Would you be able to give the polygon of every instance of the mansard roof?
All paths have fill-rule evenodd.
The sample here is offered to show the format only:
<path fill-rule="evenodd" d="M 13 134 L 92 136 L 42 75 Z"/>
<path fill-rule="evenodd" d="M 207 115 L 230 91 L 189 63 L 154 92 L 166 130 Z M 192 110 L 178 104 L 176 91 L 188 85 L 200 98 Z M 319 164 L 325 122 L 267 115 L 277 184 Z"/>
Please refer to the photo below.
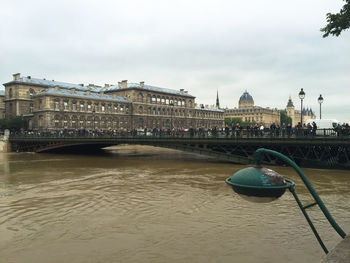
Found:
<path fill-rule="evenodd" d="M 194 96 L 184 92 L 182 92 L 178 90 L 163 88 L 158 87 L 149 85 L 142 85 L 138 83 L 127 83 L 127 87 L 125 88 L 123 88 L 118 85 L 113 85 L 106 88 L 101 89 L 105 92 L 114 91 L 118 91 L 128 89 L 137 89 L 142 90 L 155 92 L 162 93 L 166 93 L 170 95 L 184 96 L 186 97 L 195 98 Z"/>
<path fill-rule="evenodd" d="M 77 90 L 73 92 L 72 90 L 64 89 L 49 88 L 49 89 L 42 91 L 35 95 L 36 96 L 50 95 L 57 96 L 71 97 L 79 99 L 79 98 L 84 99 L 99 100 L 108 101 L 119 102 L 130 103 L 130 102 L 127 98 L 119 96 L 115 97 L 111 95 L 105 94 L 101 95 L 100 93 L 92 92 L 88 93 L 81 91 L 77 91 Z"/>
<path fill-rule="evenodd" d="M 197 110 L 209 111 L 213 111 L 222 113 L 226 111 L 225 110 L 216 108 L 206 107 L 202 108 L 198 105 L 196 105 L 195 108 Z"/>
<path fill-rule="evenodd" d="M 252 97 L 246 90 L 241 97 L 240 96 L 239 102 L 247 101 L 248 102 L 254 102 Z"/>
<path fill-rule="evenodd" d="M 58 87 L 66 89 L 70 89 L 74 88 L 78 90 L 84 91 L 91 90 L 98 92 L 101 88 L 102 87 L 96 88 L 98 87 L 85 86 L 81 86 L 83 85 L 69 83 L 52 80 L 33 78 L 29 76 L 25 77 L 22 77 L 16 80 L 11 81 L 4 84 L 2 85 L 7 86 L 13 84 L 20 83 L 18 84 L 35 85 L 49 87 L 54 87 L 58 86 Z"/>
<path fill-rule="evenodd" d="M 137 89 L 150 91 L 162 93 L 167 93 L 173 95 L 183 96 L 188 97 L 195 98 L 195 97 L 185 92 L 182 92 L 178 90 L 163 88 L 158 87 L 149 85 L 142 85 L 138 83 L 128 83 L 126 88 L 119 87 L 119 85 L 112 85 L 108 87 L 92 86 L 86 86 L 82 85 L 63 82 L 52 80 L 33 78 L 30 76 L 25 77 L 21 77 L 17 79 L 3 84 L 5 86 L 18 83 L 28 85 L 34 85 L 48 87 L 54 87 L 58 86 L 58 87 L 66 89 L 70 89 L 75 88 L 76 90 L 85 91 L 89 90 L 93 92 L 99 92 L 101 91 L 106 92 L 113 91 L 117 91 L 125 89 Z"/>

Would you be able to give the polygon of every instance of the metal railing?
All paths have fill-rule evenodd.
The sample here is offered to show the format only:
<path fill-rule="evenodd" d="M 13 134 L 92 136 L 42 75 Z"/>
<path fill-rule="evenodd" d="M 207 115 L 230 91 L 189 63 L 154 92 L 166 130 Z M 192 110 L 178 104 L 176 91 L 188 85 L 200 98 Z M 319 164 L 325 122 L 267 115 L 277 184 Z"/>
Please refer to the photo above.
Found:
<path fill-rule="evenodd" d="M 348 129 L 343 130 L 327 129 L 319 129 L 315 131 L 307 129 L 296 129 L 286 130 L 288 129 L 274 130 L 267 129 L 261 130 L 250 129 L 228 130 L 214 130 L 216 129 L 208 130 L 201 129 L 195 130 L 182 130 L 180 129 L 171 131 L 169 130 L 163 130 L 155 129 L 151 131 L 139 131 L 141 130 L 127 131 L 110 130 L 106 131 L 76 130 L 46 131 L 36 131 L 14 132 L 10 134 L 10 139 L 21 138 L 59 138 L 63 139 L 68 138 L 117 138 L 119 137 L 124 138 L 128 137 L 129 138 L 182 138 L 216 138 L 221 139 L 262 138 L 277 139 L 286 138 L 303 139 L 310 138 L 308 139 L 319 138 L 350 138 L 350 130 Z"/>

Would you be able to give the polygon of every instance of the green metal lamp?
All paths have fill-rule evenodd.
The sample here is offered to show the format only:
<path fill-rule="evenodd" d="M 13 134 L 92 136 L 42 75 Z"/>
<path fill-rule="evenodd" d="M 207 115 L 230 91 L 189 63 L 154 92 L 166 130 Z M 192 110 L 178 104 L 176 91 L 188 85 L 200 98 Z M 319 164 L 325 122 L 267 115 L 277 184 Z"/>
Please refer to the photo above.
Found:
<path fill-rule="evenodd" d="M 316 205 L 318 205 L 330 224 L 339 235 L 343 238 L 347 235 L 335 221 L 303 172 L 293 161 L 281 153 L 271 150 L 260 148 L 254 154 L 255 167 L 251 167 L 240 170 L 234 173 L 232 177 L 226 179 L 226 183 L 232 186 L 233 190 L 242 197 L 250 201 L 257 202 L 270 202 L 277 199 L 284 194 L 287 188 L 293 195 L 297 203 L 319 243 L 326 254 L 329 253 L 307 213 L 306 209 Z M 261 163 L 265 154 L 274 156 L 288 164 L 295 170 L 302 180 L 310 193 L 316 202 L 303 206 L 295 191 L 295 183 L 288 179 L 282 178 L 284 177 L 273 170 L 261 167 Z"/>

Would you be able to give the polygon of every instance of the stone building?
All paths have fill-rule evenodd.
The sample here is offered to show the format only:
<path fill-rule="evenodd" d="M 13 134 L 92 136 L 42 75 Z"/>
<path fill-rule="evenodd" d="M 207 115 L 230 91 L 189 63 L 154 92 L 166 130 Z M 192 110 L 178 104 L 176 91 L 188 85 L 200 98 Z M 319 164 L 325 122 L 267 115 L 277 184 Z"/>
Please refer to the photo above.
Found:
<path fill-rule="evenodd" d="M 266 126 L 269 126 L 274 123 L 280 125 L 280 111 L 276 108 L 272 109 L 268 107 L 264 108 L 259 106 L 255 106 L 253 98 L 246 90 L 239 99 L 238 108 L 228 109 L 225 110 L 225 118 L 239 118 L 243 120 L 241 121 L 253 123 L 262 124 Z"/>
<path fill-rule="evenodd" d="M 93 85 L 73 84 L 51 80 L 23 77 L 18 73 L 13 75 L 13 80 L 4 84 L 5 88 L 5 114 L 7 119 L 17 116 L 22 116 L 28 120 L 30 129 L 47 130 L 70 129 L 123 129 L 127 130 L 136 129 L 149 129 L 196 128 L 203 127 L 207 128 L 222 127 L 224 111 L 215 107 L 206 105 L 198 106 L 195 101 L 195 97 L 182 89 L 178 90 L 161 88 L 147 85 L 143 82 L 137 83 L 129 83 L 125 80 L 120 82 L 116 85 L 105 84 L 104 87 Z"/>
<path fill-rule="evenodd" d="M 301 120 L 301 111 L 299 110 L 295 110 L 294 104 L 293 103 L 291 97 L 289 97 L 285 111 L 286 115 L 290 117 L 292 120 L 292 126 L 296 126 Z M 310 110 L 308 107 L 307 109 L 303 108 L 302 113 L 303 118 L 303 123 L 306 123 L 306 120 L 311 119 L 316 119 L 316 116 L 310 107 Z"/>
<path fill-rule="evenodd" d="M 5 92 L 4 90 L 0 90 L 0 119 L 4 119 L 5 117 L 5 104 L 4 102 L 5 98 Z"/>

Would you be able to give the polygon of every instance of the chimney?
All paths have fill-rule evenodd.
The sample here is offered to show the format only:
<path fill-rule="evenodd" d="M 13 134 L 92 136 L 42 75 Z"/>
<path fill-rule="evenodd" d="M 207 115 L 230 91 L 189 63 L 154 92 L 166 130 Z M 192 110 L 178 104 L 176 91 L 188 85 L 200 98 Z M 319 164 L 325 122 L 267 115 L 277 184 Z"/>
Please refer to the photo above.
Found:
<path fill-rule="evenodd" d="M 123 89 L 126 88 L 127 88 L 127 80 L 122 80 L 124 81 L 118 82 L 118 86 Z"/>
<path fill-rule="evenodd" d="M 15 73 L 17 74 L 13 74 L 13 80 L 17 80 L 20 79 L 20 73 Z"/>
<path fill-rule="evenodd" d="M 180 93 L 183 94 L 184 94 L 184 89 L 180 89 Z"/>
<path fill-rule="evenodd" d="M 140 83 L 141 88 L 142 87 L 144 87 L 144 83 L 146 82 L 142 81 Z"/>
<path fill-rule="evenodd" d="M 123 80 L 122 83 L 123 88 L 127 88 L 127 80 Z"/>
<path fill-rule="evenodd" d="M 105 89 L 108 89 L 110 85 L 109 84 L 105 84 L 104 88 L 105 86 Z"/>
<path fill-rule="evenodd" d="M 207 108 L 208 110 L 209 105 L 207 104 L 206 103 L 205 108 Z"/>

